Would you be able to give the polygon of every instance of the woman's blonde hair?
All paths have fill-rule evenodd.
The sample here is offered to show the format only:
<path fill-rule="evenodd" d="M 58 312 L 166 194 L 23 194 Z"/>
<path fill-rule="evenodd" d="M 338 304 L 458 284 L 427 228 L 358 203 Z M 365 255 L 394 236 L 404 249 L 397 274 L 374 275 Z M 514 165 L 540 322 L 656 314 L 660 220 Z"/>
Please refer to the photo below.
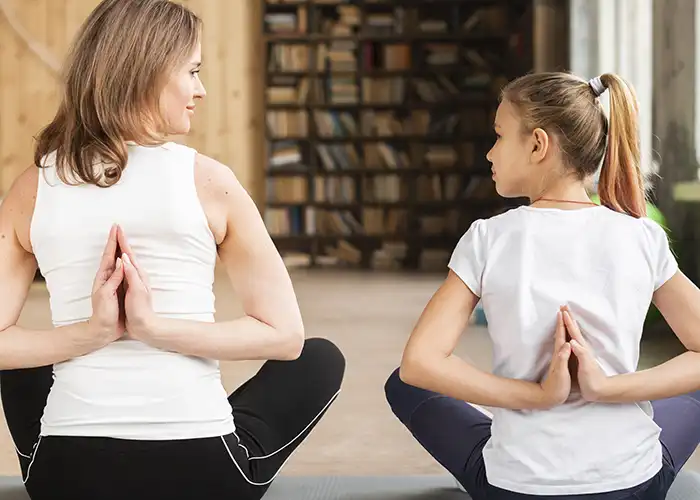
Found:
<path fill-rule="evenodd" d="M 616 211 L 625 213 L 638 218 L 646 215 L 646 203 L 645 180 L 640 163 L 640 150 L 638 124 L 638 105 L 633 87 L 616 74 L 607 73 L 588 82 L 568 73 L 555 72 L 526 75 L 511 82 L 503 89 L 502 97 L 515 107 L 522 121 L 523 131 L 528 134 L 539 127 L 556 137 L 565 163 L 581 180 L 596 172 L 602 161 L 598 190 L 602 204 Z M 598 98 L 607 89 L 610 93 L 610 118 L 608 119 Z"/>
<path fill-rule="evenodd" d="M 68 55 L 64 70 L 62 99 L 54 120 L 38 134 L 34 155 L 35 166 L 42 168 L 46 154 L 55 153 L 57 173 L 62 181 L 69 184 L 87 183 L 107 188 L 119 181 L 127 161 L 126 140 L 148 145 L 162 143 L 166 125 L 160 109 L 160 95 L 171 73 L 191 55 L 200 39 L 202 21 L 192 12 L 183 6 L 168 0 L 103 0 L 91 13 L 79 30 Z"/>

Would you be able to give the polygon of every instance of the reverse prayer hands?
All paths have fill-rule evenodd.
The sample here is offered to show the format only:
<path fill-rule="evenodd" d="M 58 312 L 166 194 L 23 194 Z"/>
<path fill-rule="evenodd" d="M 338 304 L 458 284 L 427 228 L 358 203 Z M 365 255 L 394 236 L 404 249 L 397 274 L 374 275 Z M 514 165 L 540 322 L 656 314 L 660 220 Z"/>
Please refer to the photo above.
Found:
<path fill-rule="evenodd" d="M 571 338 L 570 343 L 573 353 L 576 358 L 578 363 L 577 374 L 578 385 L 582 396 L 585 400 L 593 402 L 598 400 L 604 396 L 609 379 L 598 363 L 591 348 L 584 338 L 578 325 L 574 319 L 568 307 L 564 305 L 560 312 L 569 337 Z"/>
<path fill-rule="evenodd" d="M 155 323 L 156 315 L 153 309 L 151 293 L 148 277 L 144 270 L 139 264 L 122 228 L 117 226 L 117 240 L 122 253 L 121 258 L 123 264 L 124 280 L 123 303 L 122 310 L 127 336 L 131 338 L 146 341 L 152 329 L 152 325 Z"/>
<path fill-rule="evenodd" d="M 106 345 L 123 336 L 125 331 L 125 323 L 120 313 L 121 309 L 119 304 L 118 291 L 124 280 L 124 269 L 122 261 L 117 255 L 118 242 L 117 233 L 117 227 L 113 226 L 110 231 L 93 284 L 91 297 L 92 307 L 92 314 L 88 323 L 89 341 L 99 347 Z"/>
<path fill-rule="evenodd" d="M 563 319 L 563 314 L 560 310 L 557 315 L 557 321 L 555 329 L 555 339 L 552 359 L 548 373 L 540 384 L 544 393 L 545 407 L 553 407 L 561 404 L 565 402 L 569 396 L 571 389 L 572 380 L 568 367 L 569 360 L 572 352 L 571 346 L 566 340 L 566 328 Z"/>

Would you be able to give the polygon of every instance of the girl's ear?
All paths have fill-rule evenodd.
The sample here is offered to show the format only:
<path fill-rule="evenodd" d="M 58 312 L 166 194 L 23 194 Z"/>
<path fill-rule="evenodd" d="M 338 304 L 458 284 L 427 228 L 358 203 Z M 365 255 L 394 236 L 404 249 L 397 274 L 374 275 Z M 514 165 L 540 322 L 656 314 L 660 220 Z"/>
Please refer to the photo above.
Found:
<path fill-rule="evenodd" d="M 530 141 L 531 141 L 531 155 L 530 159 L 531 163 L 539 163 L 545 159 L 549 148 L 549 138 L 547 132 L 540 128 L 536 128 L 532 133 Z"/>

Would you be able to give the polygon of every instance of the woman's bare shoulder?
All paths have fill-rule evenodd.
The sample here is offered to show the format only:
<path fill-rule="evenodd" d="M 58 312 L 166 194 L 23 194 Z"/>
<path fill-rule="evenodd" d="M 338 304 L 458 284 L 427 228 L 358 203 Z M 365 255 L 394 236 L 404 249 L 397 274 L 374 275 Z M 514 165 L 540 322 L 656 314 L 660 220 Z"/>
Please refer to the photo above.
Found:
<path fill-rule="evenodd" d="M 210 228 L 215 237 L 218 245 L 225 239 L 227 229 L 229 212 L 236 199 L 240 199 L 245 192 L 232 169 L 226 165 L 208 156 L 197 153 L 195 163 L 195 182 L 198 196 L 208 220 Z"/>
<path fill-rule="evenodd" d="M 30 228 L 36 202 L 38 182 L 39 170 L 40 169 L 33 165 L 24 170 L 13 182 L 9 190 L 2 199 L 0 206 L 4 216 L 10 219 L 20 242 L 26 251 L 32 252 L 30 237 Z"/>
<path fill-rule="evenodd" d="M 238 181 L 232 169 L 226 165 L 212 158 L 200 153 L 196 153 L 195 166 L 195 180 L 199 186 L 211 190 L 216 193 Z"/>

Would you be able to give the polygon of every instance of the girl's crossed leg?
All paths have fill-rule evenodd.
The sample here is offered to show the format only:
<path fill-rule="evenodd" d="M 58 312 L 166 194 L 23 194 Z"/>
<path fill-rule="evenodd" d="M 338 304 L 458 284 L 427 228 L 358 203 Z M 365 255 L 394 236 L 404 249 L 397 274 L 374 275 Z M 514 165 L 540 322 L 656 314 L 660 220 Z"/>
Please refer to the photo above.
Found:
<path fill-rule="evenodd" d="M 653 402 L 655 422 L 661 427 L 661 440 L 664 452 L 664 467 L 660 473 L 647 483 L 628 490 L 588 495 L 550 496 L 541 497 L 507 491 L 490 485 L 487 480 L 482 451 L 491 436 L 491 418 L 468 403 L 409 385 L 400 380 L 397 369 L 389 378 L 385 385 L 386 398 L 393 412 L 425 449 L 454 476 L 474 500 L 526 500 L 540 498 L 548 500 L 570 499 L 603 500 L 657 500 L 664 498 L 676 475 L 700 443 L 700 392 Z"/>

